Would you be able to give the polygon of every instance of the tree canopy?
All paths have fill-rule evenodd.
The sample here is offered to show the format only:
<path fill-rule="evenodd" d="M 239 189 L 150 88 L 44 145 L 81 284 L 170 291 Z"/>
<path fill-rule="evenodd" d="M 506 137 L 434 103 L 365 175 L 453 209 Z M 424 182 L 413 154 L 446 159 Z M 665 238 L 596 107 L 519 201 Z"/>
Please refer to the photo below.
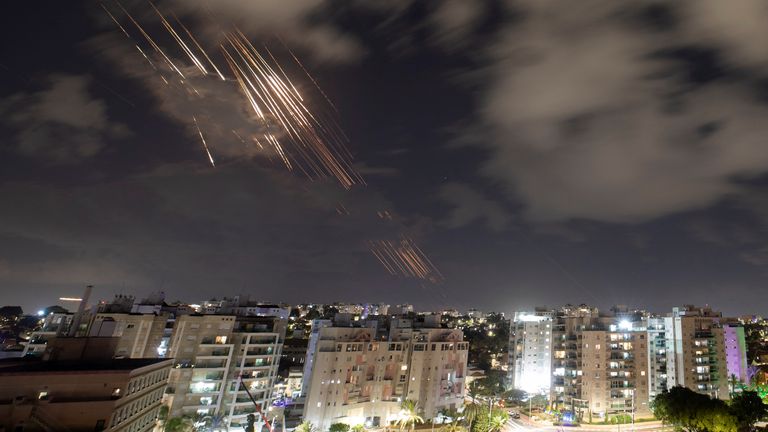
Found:
<path fill-rule="evenodd" d="M 730 403 L 695 392 L 685 387 L 677 386 L 662 393 L 655 398 L 652 404 L 653 413 L 658 419 L 679 429 L 690 432 L 735 432 L 748 430 L 758 421 L 766 416 L 766 409 L 757 393 L 746 391 L 735 395 Z"/>

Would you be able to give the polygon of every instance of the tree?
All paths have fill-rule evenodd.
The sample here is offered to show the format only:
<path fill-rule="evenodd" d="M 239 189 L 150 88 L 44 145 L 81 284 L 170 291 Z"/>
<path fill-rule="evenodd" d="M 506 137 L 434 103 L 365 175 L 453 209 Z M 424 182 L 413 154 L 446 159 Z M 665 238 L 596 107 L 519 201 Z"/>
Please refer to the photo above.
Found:
<path fill-rule="evenodd" d="M 300 424 L 296 427 L 295 432 L 316 432 L 316 428 L 311 422 L 305 421 Z"/>
<path fill-rule="evenodd" d="M 750 430 L 752 426 L 766 415 L 766 409 L 757 393 L 748 391 L 735 395 L 729 406 L 721 400 L 697 393 L 685 387 L 677 386 L 658 395 L 651 404 L 654 415 L 665 423 L 689 432 L 733 432 Z"/>
<path fill-rule="evenodd" d="M 164 432 L 191 432 L 195 430 L 194 423 L 193 419 L 188 416 L 182 416 L 180 417 L 173 417 L 164 422 Z"/>
<path fill-rule="evenodd" d="M 505 393 L 506 400 L 515 405 L 520 405 L 523 401 L 527 401 L 528 397 L 529 397 L 528 393 L 523 390 L 517 389 L 511 389 Z"/>
<path fill-rule="evenodd" d="M 329 426 L 329 432 L 348 432 L 350 431 L 350 427 L 348 424 L 344 423 L 334 423 Z"/>
<path fill-rule="evenodd" d="M 443 425 L 440 429 L 440 432 L 465 432 L 467 431 L 465 427 L 459 423 L 455 421 L 453 422 L 447 423 Z"/>
<path fill-rule="evenodd" d="M 352 431 L 350 432 L 364 432 L 365 430 L 365 426 L 362 424 L 359 424 L 352 426 L 350 430 Z"/>
<path fill-rule="evenodd" d="M 748 430 L 756 423 L 764 418 L 768 415 L 768 411 L 756 391 L 743 391 L 732 398 L 729 406 L 731 413 L 735 418 L 738 425 L 741 430 Z"/>
<path fill-rule="evenodd" d="M 499 432 L 504 428 L 509 419 L 508 413 L 503 409 L 495 407 L 491 409 L 484 408 L 481 414 L 475 423 L 475 427 L 472 431 L 479 432 Z"/>
<path fill-rule="evenodd" d="M 468 428 L 470 431 L 472 430 L 473 422 L 478 419 L 482 412 L 482 407 L 477 403 L 473 401 L 465 404 L 463 412 L 462 412 L 464 419 L 468 424 Z"/>
<path fill-rule="evenodd" d="M 412 432 L 415 428 L 416 424 L 424 423 L 424 419 L 418 414 L 417 402 L 409 399 L 406 399 L 401 402 L 400 409 L 401 407 L 400 418 L 397 423 L 402 431 L 408 429 Z"/>

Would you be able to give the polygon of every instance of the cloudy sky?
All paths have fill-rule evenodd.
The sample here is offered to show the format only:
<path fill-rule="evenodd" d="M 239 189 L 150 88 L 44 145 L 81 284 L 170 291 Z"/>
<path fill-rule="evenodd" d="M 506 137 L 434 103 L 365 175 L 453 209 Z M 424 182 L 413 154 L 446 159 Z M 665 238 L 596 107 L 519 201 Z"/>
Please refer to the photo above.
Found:
<path fill-rule="evenodd" d="M 125 292 L 140 297 L 161 289 L 171 299 L 192 301 L 244 293 L 266 301 L 413 302 L 420 308 L 473 307 L 505 311 L 542 305 L 585 302 L 604 307 L 619 303 L 661 311 L 683 303 L 709 304 L 728 313 L 764 313 L 768 303 L 764 288 L 768 275 L 768 41 L 768 7 L 763 0 L 615 1 L 607 0 L 331 1 L 161 0 L 156 5 L 170 17 L 175 14 L 222 65 L 222 30 L 237 27 L 258 47 L 269 47 L 314 111 L 334 116 L 349 138 L 349 148 L 367 185 L 344 190 L 332 179 L 310 180 L 236 140 L 231 130 L 249 134 L 258 130 L 236 83 L 189 74 L 188 84 L 164 83 L 163 63 L 114 2 L 103 3 L 136 39 L 126 39 L 97 2 L 52 2 L 45 8 L 19 1 L 7 6 L 0 29 L 6 42 L 0 49 L 0 300 L 33 311 L 94 284 L 98 299 Z M 445 277 L 441 283 L 390 275 L 369 251 L 369 240 L 412 237 Z M 145 1 L 125 1 L 125 6 L 179 65 L 192 66 Z M 211 167 L 190 117 L 198 118 L 218 163 Z M 285 47 L 294 51 L 336 108 L 334 112 Z M 134 47 L 143 47 L 158 71 Z M 182 91 L 191 84 L 198 94 Z M 385 209 L 393 218 L 377 217 Z"/>

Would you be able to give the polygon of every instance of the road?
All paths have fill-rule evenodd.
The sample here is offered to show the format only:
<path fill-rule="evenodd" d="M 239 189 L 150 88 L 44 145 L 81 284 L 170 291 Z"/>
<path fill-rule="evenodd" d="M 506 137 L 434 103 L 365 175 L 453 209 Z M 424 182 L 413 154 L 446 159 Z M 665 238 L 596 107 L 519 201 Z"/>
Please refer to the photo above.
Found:
<path fill-rule="evenodd" d="M 625 432 L 639 431 L 648 432 L 656 431 L 671 430 L 671 427 L 663 427 L 660 422 L 645 422 L 632 425 L 621 425 L 620 429 L 614 425 L 587 425 L 575 427 L 551 426 L 542 424 L 532 423 L 522 419 L 510 419 L 506 426 L 502 432 L 531 432 L 535 431 L 542 432 Z"/>

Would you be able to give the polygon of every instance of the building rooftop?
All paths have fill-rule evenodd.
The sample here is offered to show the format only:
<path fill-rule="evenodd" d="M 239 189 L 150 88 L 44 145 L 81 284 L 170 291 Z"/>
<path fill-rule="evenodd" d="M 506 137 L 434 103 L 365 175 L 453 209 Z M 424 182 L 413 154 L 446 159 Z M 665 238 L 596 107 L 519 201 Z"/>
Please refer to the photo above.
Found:
<path fill-rule="evenodd" d="M 0 376 L 8 374 L 22 374 L 56 372 L 93 372 L 116 371 L 128 371 L 171 360 L 159 358 L 133 359 L 86 360 L 44 361 L 38 358 L 28 358 L 18 358 L 0 359 Z"/>

